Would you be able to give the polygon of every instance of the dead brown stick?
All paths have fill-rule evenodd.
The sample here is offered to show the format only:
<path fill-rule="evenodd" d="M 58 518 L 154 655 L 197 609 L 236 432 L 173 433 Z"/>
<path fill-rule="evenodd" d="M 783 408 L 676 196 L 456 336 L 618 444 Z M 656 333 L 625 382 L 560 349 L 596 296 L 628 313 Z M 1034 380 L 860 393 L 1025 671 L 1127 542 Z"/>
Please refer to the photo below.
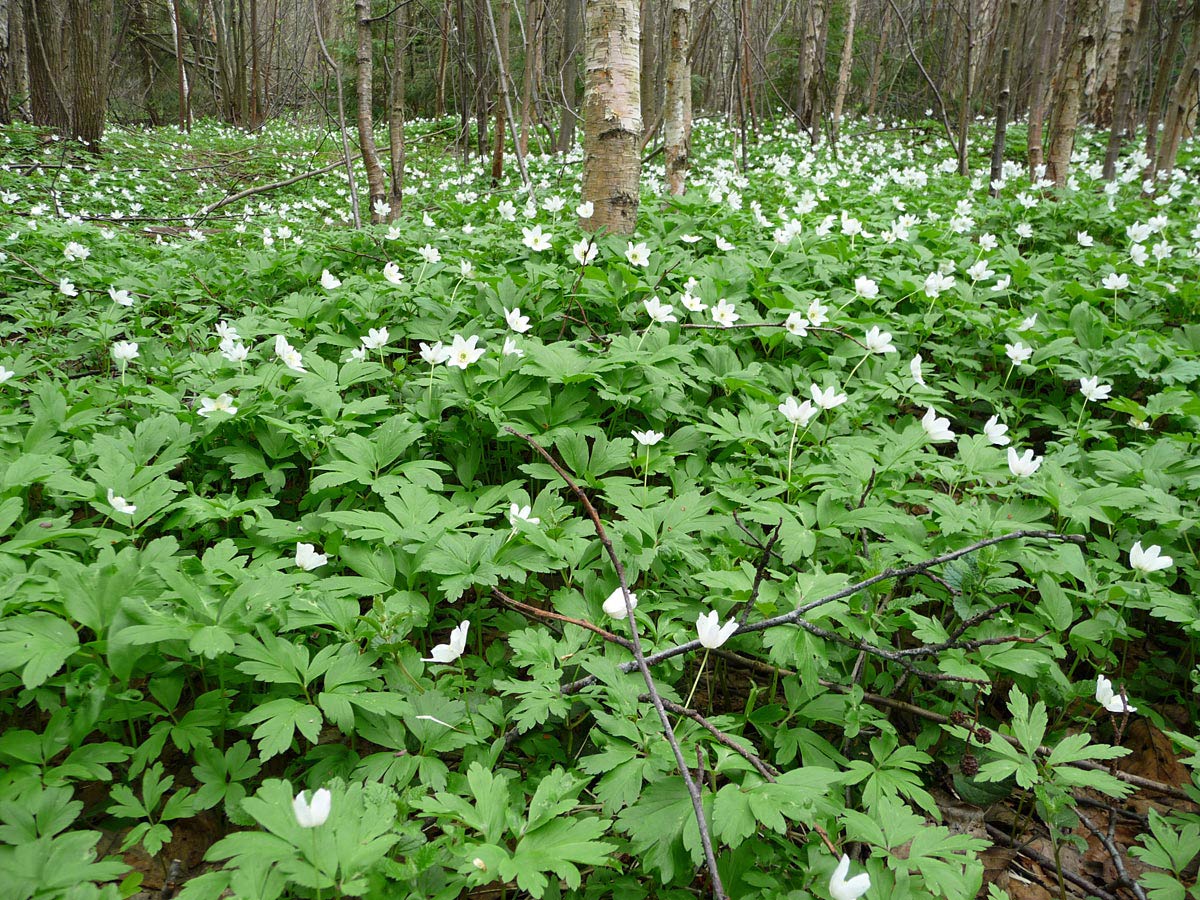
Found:
<path fill-rule="evenodd" d="M 631 594 L 623 566 L 596 510 L 587 495 L 553 456 L 531 437 L 507 426 L 505 430 L 528 443 L 553 468 L 579 500 L 592 524 L 616 572 L 626 611 L 626 618 L 631 631 L 631 640 L 636 666 L 640 671 L 651 702 L 657 712 L 667 740 L 671 747 L 678 768 L 691 798 L 714 895 L 718 900 L 723 900 L 727 897 L 721 880 L 703 807 L 702 797 L 686 761 L 661 697 L 658 691 L 642 648 L 631 599 Z"/>

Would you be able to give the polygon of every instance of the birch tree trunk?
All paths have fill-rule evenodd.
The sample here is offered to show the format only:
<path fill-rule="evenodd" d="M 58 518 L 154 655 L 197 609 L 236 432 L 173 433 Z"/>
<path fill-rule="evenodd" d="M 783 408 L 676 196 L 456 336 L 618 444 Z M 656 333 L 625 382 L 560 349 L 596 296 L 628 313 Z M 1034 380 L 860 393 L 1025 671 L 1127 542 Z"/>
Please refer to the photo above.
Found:
<path fill-rule="evenodd" d="M 191 118 L 190 101 L 190 88 L 185 64 L 184 49 L 184 38 L 180 6 L 181 0 L 171 0 L 170 20 L 175 49 L 179 115 L 179 128 L 182 133 L 190 131 Z"/>
<path fill-rule="evenodd" d="M 886 6 L 883 11 L 883 16 L 873 60 L 870 81 L 867 113 L 867 117 L 874 117 L 876 110 L 884 53 L 887 43 L 892 11 L 890 6 Z"/>
<path fill-rule="evenodd" d="M 1116 90 L 1106 111 L 1110 129 L 1103 166 L 1103 178 L 1110 181 L 1115 175 L 1115 168 L 1125 137 L 1126 125 L 1135 82 L 1135 54 L 1137 39 L 1139 35 L 1139 20 L 1151 4 L 1143 5 L 1142 0 L 1125 0 L 1119 39 L 1120 44 L 1116 66 Z M 1096 111 L 1099 118 L 1100 110 L 1099 104 Z"/>
<path fill-rule="evenodd" d="M 1067 8 L 1067 31 L 1065 35 L 1053 92 L 1058 99 L 1048 141 L 1046 178 L 1061 186 L 1066 182 L 1082 105 L 1086 62 L 1089 52 L 1094 45 L 1098 3 L 1094 0 L 1071 0 Z"/>
<path fill-rule="evenodd" d="M 403 206 L 403 189 L 405 162 L 405 141 L 404 137 L 406 90 L 406 58 L 408 38 L 407 3 L 399 3 L 394 11 L 394 26 L 395 30 L 392 60 L 392 79 L 390 101 L 389 125 L 390 165 L 389 221 L 394 221 L 400 217 Z"/>
<path fill-rule="evenodd" d="M 586 70 L 583 114 L 584 124 L 584 154 L 582 184 L 582 200 L 594 203 L 594 215 L 589 219 L 581 220 L 581 226 L 591 231 L 602 230 L 619 233 L 631 233 L 636 226 L 639 198 L 640 162 L 639 152 L 642 127 L 640 88 L 640 18 L 637 0 L 586 0 L 585 37 Z"/>
<path fill-rule="evenodd" d="M 383 170 L 380 163 L 373 135 L 373 54 L 370 0 L 355 0 L 356 23 L 357 29 L 356 74 L 357 124 L 360 148 L 367 177 L 371 223 L 382 222 L 385 217 L 379 214 L 375 205 L 387 202 Z"/>
<path fill-rule="evenodd" d="M 1029 96 L 1028 159 L 1031 178 L 1044 162 L 1043 140 L 1046 105 L 1046 86 L 1051 77 L 1051 61 L 1054 57 L 1054 40 L 1057 0 L 1044 0 L 1042 23 L 1039 29 Z"/>
<path fill-rule="evenodd" d="M 798 62 L 796 110 L 801 126 L 807 129 L 814 138 L 819 127 L 818 118 L 819 81 L 824 50 L 824 36 L 827 32 L 827 0 L 809 0 L 803 15 Z"/>
<path fill-rule="evenodd" d="M 836 90 L 833 108 L 830 135 L 831 142 L 836 143 L 840 128 L 840 120 L 850 80 L 853 55 L 853 48 L 858 8 L 858 0 L 848 0 L 845 33 L 839 66 Z"/>
<path fill-rule="evenodd" d="M 690 48 L 691 13 L 689 0 L 671 0 L 669 16 L 669 37 L 665 85 L 665 112 L 664 131 L 667 190 L 670 195 L 684 194 L 686 174 L 689 164 L 692 117 Z"/>
<path fill-rule="evenodd" d="M 1096 61 L 1096 72 L 1091 121 L 1096 128 L 1107 128 L 1113 123 L 1113 111 L 1116 93 L 1119 89 L 1119 78 L 1122 71 L 1119 59 L 1125 32 L 1124 22 L 1129 12 L 1129 0 L 1106 0 L 1103 9 L 1103 26 Z M 1137 15 L 1136 11 L 1133 18 L 1136 24 Z M 1135 4 L 1140 5 L 1140 0 L 1134 0 Z"/>

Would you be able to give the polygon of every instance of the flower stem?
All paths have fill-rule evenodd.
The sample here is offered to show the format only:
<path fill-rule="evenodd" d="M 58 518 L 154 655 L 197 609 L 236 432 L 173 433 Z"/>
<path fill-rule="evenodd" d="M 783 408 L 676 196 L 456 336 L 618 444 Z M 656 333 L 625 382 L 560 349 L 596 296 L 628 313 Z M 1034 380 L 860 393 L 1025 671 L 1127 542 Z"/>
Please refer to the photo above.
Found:
<path fill-rule="evenodd" d="M 702 661 L 684 704 L 684 708 L 690 708 L 691 702 L 705 669 L 710 650 L 706 648 Z M 675 725 L 677 730 L 685 715 L 681 714 L 679 719 Z"/>
<path fill-rule="evenodd" d="M 478 736 L 478 732 L 471 712 L 467 695 L 467 675 L 465 669 L 465 664 L 460 656 L 459 661 L 462 678 L 461 685 L 462 689 L 461 693 L 465 709 L 472 728 L 472 733 Z"/>
<path fill-rule="evenodd" d="M 787 466 L 786 485 L 786 501 L 790 503 L 791 480 L 791 476 L 793 461 L 793 454 L 799 426 L 798 420 L 794 424 L 789 446 Z"/>
<path fill-rule="evenodd" d="M 844 382 L 848 384 L 858 370 L 861 366 L 871 354 L 869 350 L 856 364 Z"/>
<path fill-rule="evenodd" d="M 313 849 L 312 865 L 318 874 L 316 890 L 316 900 L 321 900 L 321 892 L 319 876 L 324 874 L 317 861 L 318 847 L 316 828 L 309 829 L 312 837 Z"/>

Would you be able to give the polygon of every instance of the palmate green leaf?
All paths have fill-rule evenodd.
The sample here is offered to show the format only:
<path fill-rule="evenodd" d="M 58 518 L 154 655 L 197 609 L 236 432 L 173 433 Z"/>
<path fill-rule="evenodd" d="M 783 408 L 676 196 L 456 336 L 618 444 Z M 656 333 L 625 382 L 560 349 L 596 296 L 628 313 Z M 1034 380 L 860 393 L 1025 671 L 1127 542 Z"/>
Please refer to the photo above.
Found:
<path fill-rule="evenodd" d="M 566 715 L 571 706 L 570 698 L 564 696 L 558 684 L 534 680 L 496 679 L 494 683 L 497 689 L 507 695 L 519 697 L 518 703 L 508 714 L 518 732 L 523 733 L 543 724 L 552 716 L 560 717 Z"/>
<path fill-rule="evenodd" d="M 560 767 L 556 767 L 542 777 L 533 796 L 529 802 L 526 822 L 521 831 L 527 836 L 552 819 L 572 810 L 576 804 L 576 797 L 587 780 L 570 774 Z"/>
<path fill-rule="evenodd" d="M 1032 756 L 1043 741 L 1048 723 L 1047 708 L 1040 700 L 1031 709 L 1027 697 L 1015 686 L 1010 692 L 1008 707 L 1012 717 L 1010 724 L 1012 732 L 1028 755 Z"/>
<path fill-rule="evenodd" d="M 37 687 L 56 674 L 79 647 L 79 639 L 74 629 L 64 620 L 45 612 L 35 612 L 30 614 L 10 617 L 4 620 L 4 628 L 0 632 L 0 671 L 20 670 L 22 683 L 28 690 Z"/>
<path fill-rule="evenodd" d="M 664 885 L 673 881 L 677 872 L 690 865 L 697 865 L 704 859 L 691 798 L 681 777 L 671 776 L 649 784 L 635 803 L 620 812 L 617 819 L 617 828 L 629 836 L 631 852 L 648 868 L 658 871 Z M 705 796 L 705 814 L 713 822 L 711 794 Z"/>
<path fill-rule="evenodd" d="M 422 558 L 424 566 L 428 571 L 447 577 L 441 581 L 441 587 L 448 601 L 455 602 L 470 586 L 493 587 L 498 584 L 500 571 L 493 561 L 504 539 L 496 533 L 484 538 L 455 533 L 446 535 L 433 546 L 428 546 Z"/>
<path fill-rule="evenodd" d="M 239 725 L 258 725 L 252 737 L 259 742 L 259 756 L 264 761 L 285 752 L 291 747 L 296 730 L 315 745 L 318 740 L 323 719 L 320 710 L 310 705 L 288 698 L 280 698 L 260 705 L 239 719 Z"/>
<path fill-rule="evenodd" d="M 73 800 L 73 789 L 63 786 L 46 788 L 36 784 L 22 796 L 0 802 L 0 841 L 9 844 L 19 844 L 34 841 L 41 837 L 51 837 L 65 830 L 77 819 L 83 808 L 83 801 Z"/>
<path fill-rule="evenodd" d="M 557 818 L 527 833 L 519 842 L 511 858 L 502 862 L 499 872 L 501 877 L 507 880 L 516 879 L 518 886 L 535 898 L 542 898 L 550 882 L 544 873 L 548 872 L 563 880 L 571 890 L 579 889 L 581 876 L 578 866 L 600 866 L 609 863 L 609 854 L 617 849 L 616 845 L 596 840 L 607 832 L 607 824 L 599 818 Z"/>
<path fill-rule="evenodd" d="M 48 899 L 54 897 L 70 897 L 79 886 L 95 882 L 102 883 L 120 878 L 130 867 L 115 857 L 96 860 L 96 848 L 103 835 L 97 831 L 72 831 L 52 837 L 44 837 L 12 847 L 0 846 L 0 871 L 5 872 L 5 890 L 11 897 Z"/>
<path fill-rule="evenodd" d="M 1123 757 L 1131 752 L 1128 748 L 1117 747 L 1101 744 L 1091 744 L 1091 735 L 1081 732 L 1063 738 L 1055 744 L 1046 762 L 1052 766 L 1058 766 L 1077 761 L 1093 759 L 1111 759 Z"/>

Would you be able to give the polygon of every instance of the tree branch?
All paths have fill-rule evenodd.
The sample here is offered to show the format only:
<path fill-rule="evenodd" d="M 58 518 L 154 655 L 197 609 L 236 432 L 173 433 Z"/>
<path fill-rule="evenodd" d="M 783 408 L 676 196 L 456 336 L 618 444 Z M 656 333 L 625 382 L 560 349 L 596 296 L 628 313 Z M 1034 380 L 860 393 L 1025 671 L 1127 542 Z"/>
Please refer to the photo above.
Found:
<path fill-rule="evenodd" d="M 528 443 L 561 477 L 583 506 L 616 572 L 624 601 L 636 666 L 640 671 L 650 699 L 658 714 L 666 738 L 671 747 L 678 768 L 691 798 L 715 899 L 725 900 L 726 896 L 717 866 L 711 838 L 704 813 L 702 796 L 686 761 L 661 697 L 658 691 L 642 648 L 633 609 L 630 600 L 630 591 L 623 566 L 595 508 L 586 494 L 552 455 L 531 437 L 506 426 L 505 430 Z"/>

